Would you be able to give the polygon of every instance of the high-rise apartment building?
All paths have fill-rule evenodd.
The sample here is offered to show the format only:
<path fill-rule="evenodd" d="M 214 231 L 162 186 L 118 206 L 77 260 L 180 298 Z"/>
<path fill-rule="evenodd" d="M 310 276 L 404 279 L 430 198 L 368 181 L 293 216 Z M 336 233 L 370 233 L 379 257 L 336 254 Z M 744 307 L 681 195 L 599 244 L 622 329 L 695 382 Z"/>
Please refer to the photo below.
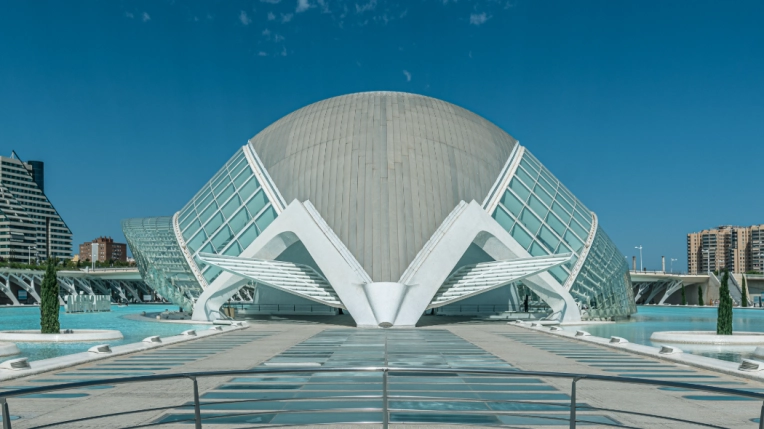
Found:
<path fill-rule="evenodd" d="M 101 262 L 116 261 L 127 262 L 127 258 L 126 243 L 115 243 L 111 237 L 100 237 L 92 241 L 84 243 L 79 245 L 79 261 L 93 260 L 93 245 L 97 243 L 97 250 L 98 254 L 97 261 Z"/>
<path fill-rule="evenodd" d="M 764 225 L 757 225 L 746 227 L 724 225 L 717 228 L 687 234 L 687 244 L 688 272 L 697 274 L 725 269 L 735 273 L 744 273 L 752 270 L 759 271 L 764 271 Z"/>
<path fill-rule="evenodd" d="M 0 156 L 0 259 L 18 262 L 28 262 L 32 260 L 46 260 L 48 256 L 64 259 L 71 257 L 72 233 L 52 204 L 44 193 L 44 163 L 39 161 L 22 162 L 13 151 L 10 157 Z"/>

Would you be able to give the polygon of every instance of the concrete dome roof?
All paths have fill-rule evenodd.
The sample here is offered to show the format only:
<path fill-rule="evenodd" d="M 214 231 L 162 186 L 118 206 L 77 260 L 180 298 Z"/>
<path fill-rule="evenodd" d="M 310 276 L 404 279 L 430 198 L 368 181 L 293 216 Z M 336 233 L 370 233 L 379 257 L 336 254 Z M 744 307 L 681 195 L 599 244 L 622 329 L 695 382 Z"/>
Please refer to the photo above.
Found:
<path fill-rule="evenodd" d="M 393 92 L 365 92 L 330 98 L 302 108 L 280 119 L 252 138 L 250 142 L 287 202 L 310 200 L 375 282 L 396 281 L 449 213 L 461 200 L 483 202 L 516 143 L 514 138 L 482 117 L 450 103 L 421 95 Z"/>

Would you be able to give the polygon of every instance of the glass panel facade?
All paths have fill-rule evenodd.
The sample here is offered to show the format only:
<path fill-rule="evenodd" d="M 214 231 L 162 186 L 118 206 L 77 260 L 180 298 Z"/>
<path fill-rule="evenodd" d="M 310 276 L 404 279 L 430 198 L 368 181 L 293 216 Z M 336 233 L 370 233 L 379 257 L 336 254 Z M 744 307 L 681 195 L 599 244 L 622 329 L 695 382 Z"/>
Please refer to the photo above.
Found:
<path fill-rule="evenodd" d="M 237 257 L 276 217 L 276 213 L 256 178 L 241 148 L 215 175 L 180 212 L 181 216 L 185 216 L 180 224 L 182 234 L 193 257 L 199 252 L 223 254 Z M 201 264 L 200 268 L 206 280 L 211 283 L 220 273 L 219 269 Z"/>
<path fill-rule="evenodd" d="M 511 234 L 513 238 L 533 256 L 574 252 L 573 259 L 564 265 L 550 269 L 550 273 L 562 286 L 568 278 L 572 269 L 579 257 L 591 229 L 593 216 L 591 212 L 579 201 L 526 149 L 513 178 L 492 215 L 497 222 Z M 623 256 L 602 229 L 598 228 L 588 256 L 570 289 L 571 296 L 582 306 L 584 318 L 606 318 L 624 316 L 636 312 L 627 264 Z"/>
<path fill-rule="evenodd" d="M 597 318 L 604 319 L 625 316 L 637 312 L 627 263 L 624 257 L 602 229 L 598 227 L 596 234 L 587 258 L 570 290 L 571 294 L 576 301 L 584 305 L 582 316 L 590 319 Z"/>
<path fill-rule="evenodd" d="M 492 215 L 531 255 L 538 256 L 556 253 L 568 253 L 572 250 L 577 256 L 588 236 L 588 231 L 581 224 L 591 226 L 592 213 L 582 204 L 526 149 L 518 167 L 498 206 Z M 568 264 L 553 272 L 554 276 L 562 285 L 569 276 L 572 265 Z M 568 245 L 560 245 L 563 241 Z"/>
<path fill-rule="evenodd" d="M 202 290 L 184 256 L 174 234 L 171 217 L 156 217 L 154 218 L 129 219 L 122 221 L 122 228 L 142 277 L 150 287 L 163 297 L 187 310 L 192 310 L 194 299 L 201 294 Z"/>

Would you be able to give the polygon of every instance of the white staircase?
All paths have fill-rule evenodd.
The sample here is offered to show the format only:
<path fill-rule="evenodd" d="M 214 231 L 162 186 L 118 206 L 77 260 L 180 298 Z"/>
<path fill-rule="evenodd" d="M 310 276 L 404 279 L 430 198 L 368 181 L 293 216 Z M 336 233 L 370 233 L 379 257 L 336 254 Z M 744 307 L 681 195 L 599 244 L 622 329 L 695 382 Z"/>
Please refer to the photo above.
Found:
<path fill-rule="evenodd" d="M 463 266 L 454 272 L 444 283 L 436 293 L 428 308 L 440 307 L 513 282 L 548 270 L 556 266 L 566 263 L 572 257 L 571 252 L 566 254 L 543 256 L 502 261 L 487 262 Z"/>
<path fill-rule="evenodd" d="M 223 270 L 274 288 L 330 306 L 344 309 L 344 306 L 327 280 L 310 266 L 281 261 L 252 259 L 204 253 L 198 253 L 198 259 L 203 263 L 219 267 Z"/>

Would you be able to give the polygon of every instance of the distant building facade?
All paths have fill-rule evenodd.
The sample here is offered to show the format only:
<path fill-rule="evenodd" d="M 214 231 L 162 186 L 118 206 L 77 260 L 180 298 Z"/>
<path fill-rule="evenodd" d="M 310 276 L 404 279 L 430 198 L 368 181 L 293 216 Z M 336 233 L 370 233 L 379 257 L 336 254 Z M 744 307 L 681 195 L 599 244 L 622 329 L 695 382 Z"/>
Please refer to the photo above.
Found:
<path fill-rule="evenodd" d="M 699 274 L 707 272 L 726 269 L 735 273 L 744 273 L 750 271 L 764 272 L 764 224 L 746 227 L 726 225 L 693 233 L 687 234 L 687 247 L 688 269 L 690 273 Z"/>
<path fill-rule="evenodd" d="M 98 244 L 97 249 L 98 255 L 97 262 L 103 262 L 112 261 L 127 262 L 127 251 L 125 243 L 115 243 L 111 237 L 98 237 L 97 239 L 79 245 L 79 260 L 84 261 L 88 260 L 93 261 L 93 245 Z"/>
<path fill-rule="evenodd" d="M 0 156 L 0 258 L 10 261 L 26 263 L 32 260 L 46 260 L 49 255 L 56 258 L 67 259 L 71 257 L 72 243 L 72 235 L 71 231 L 44 193 L 44 163 L 39 161 L 22 162 L 13 151 L 11 157 Z"/>

